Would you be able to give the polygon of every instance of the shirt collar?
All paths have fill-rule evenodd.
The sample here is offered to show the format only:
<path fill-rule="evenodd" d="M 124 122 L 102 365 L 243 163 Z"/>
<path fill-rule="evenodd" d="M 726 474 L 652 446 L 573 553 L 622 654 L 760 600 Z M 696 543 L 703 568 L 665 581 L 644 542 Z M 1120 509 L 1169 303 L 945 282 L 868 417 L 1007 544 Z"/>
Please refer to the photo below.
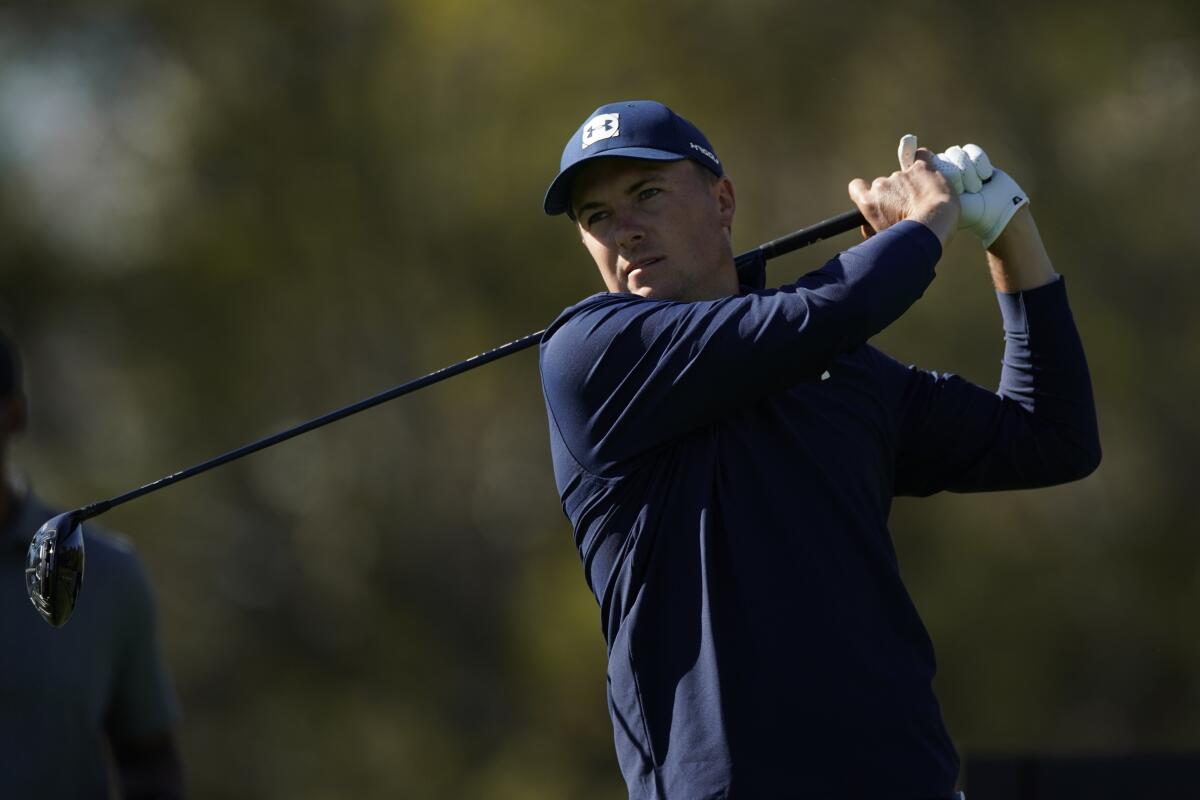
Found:
<path fill-rule="evenodd" d="M 764 290 L 766 282 L 766 256 L 759 248 L 738 257 L 735 262 L 742 294 L 754 291 Z"/>

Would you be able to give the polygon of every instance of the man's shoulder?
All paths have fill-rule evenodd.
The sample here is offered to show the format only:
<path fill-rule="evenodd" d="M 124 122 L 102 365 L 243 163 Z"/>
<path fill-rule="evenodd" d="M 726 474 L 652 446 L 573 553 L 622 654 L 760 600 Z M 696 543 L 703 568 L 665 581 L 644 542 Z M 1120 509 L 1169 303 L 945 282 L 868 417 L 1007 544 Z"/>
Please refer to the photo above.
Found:
<path fill-rule="evenodd" d="M 153 594 L 149 576 L 131 539 L 124 534 L 99 526 L 90 521 L 83 523 L 86 553 L 88 588 L 93 592 L 92 596 L 98 603 L 103 595 L 108 595 L 113 603 L 130 614 L 136 609 L 147 609 L 153 605 Z"/>
<path fill-rule="evenodd" d="M 552 336 L 571 323 L 579 321 L 597 311 L 613 310 L 627 307 L 635 304 L 648 302 L 643 298 L 627 293 L 600 292 L 589 296 L 565 308 L 555 319 L 547 329 L 542 341 L 545 345 Z"/>
<path fill-rule="evenodd" d="M 135 563 L 139 560 L 133 541 L 125 534 L 102 527 L 89 522 L 84 522 L 84 534 L 86 545 L 89 549 L 88 555 L 104 553 L 104 557 L 116 561 Z"/>
<path fill-rule="evenodd" d="M 656 305 L 660 301 L 653 301 L 630 294 L 605 292 L 592 295 L 564 309 L 547 328 L 540 341 L 540 360 L 543 371 L 549 366 L 579 363 L 591 359 L 604 347 L 603 342 L 629 329 L 630 321 L 629 310 L 635 306 Z"/>
<path fill-rule="evenodd" d="M 103 562 L 114 566 L 123 565 L 129 569 L 140 571 L 140 563 L 132 540 L 124 534 L 101 526 L 92 521 L 85 521 L 82 525 L 88 563 Z M 34 532 L 45 522 L 62 513 L 60 509 L 47 505 L 34 495 L 28 495 L 23 502 L 21 516 L 24 526 L 29 529 L 21 532 L 23 536 L 31 539 Z"/>

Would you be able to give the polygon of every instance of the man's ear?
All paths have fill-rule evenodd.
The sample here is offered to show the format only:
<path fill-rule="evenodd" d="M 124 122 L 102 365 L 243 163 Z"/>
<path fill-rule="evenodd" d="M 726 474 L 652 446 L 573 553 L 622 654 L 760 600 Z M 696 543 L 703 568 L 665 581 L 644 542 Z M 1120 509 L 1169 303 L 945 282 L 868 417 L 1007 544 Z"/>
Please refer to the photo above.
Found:
<path fill-rule="evenodd" d="M 723 176 L 713 184 L 714 199 L 716 200 L 722 228 L 731 229 L 736 207 L 736 201 L 733 183 L 727 176 Z"/>

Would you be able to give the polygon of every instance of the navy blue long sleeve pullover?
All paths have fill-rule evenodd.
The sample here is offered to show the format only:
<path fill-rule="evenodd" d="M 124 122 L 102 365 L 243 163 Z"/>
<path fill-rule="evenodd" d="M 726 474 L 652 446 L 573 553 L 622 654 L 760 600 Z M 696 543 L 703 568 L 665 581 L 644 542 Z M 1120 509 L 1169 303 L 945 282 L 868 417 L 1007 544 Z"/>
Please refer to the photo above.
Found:
<path fill-rule="evenodd" d="M 634 800 L 785 800 L 789 798 L 943 798 L 953 792 L 959 764 L 931 687 L 935 666 L 932 644 L 902 583 L 887 524 L 892 496 L 1036 487 L 1087 475 L 1099 461 L 1098 431 L 1087 368 L 1061 280 L 1029 292 L 998 295 L 1007 340 L 998 392 L 900 364 L 865 342 L 905 312 L 931 282 L 942 247 L 920 223 L 904 222 L 847 251 L 790 286 L 704 302 L 657 301 L 626 294 L 597 294 L 562 312 L 542 340 L 540 358 L 556 481 L 592 591 L 599 602 L 608 655 L 608 697 L 620 767 Z"/>

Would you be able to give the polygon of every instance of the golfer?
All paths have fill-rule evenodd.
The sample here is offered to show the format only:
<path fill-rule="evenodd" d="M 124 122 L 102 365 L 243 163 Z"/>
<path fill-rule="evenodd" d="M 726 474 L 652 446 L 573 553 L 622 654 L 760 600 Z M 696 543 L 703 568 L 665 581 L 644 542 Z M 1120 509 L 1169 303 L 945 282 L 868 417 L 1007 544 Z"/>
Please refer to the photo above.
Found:
<path fill-rule="evenodd" d="M 60 631 L 44 623 L 25 600 L 26 552 L 37 528 L 54 514 L 6 464 L 11 442 L 24 430 L 29 405 L 16 346 L 0 332 L 0 679 L 0 798 L 109 798 L 111 785 L 122 800 L 171 800 L 184 796 L 184 775 L 177 737 L 179 707 L 161 652 L 151 587 L 138 557 L 127 540 L 89 526 L 86 534 L 89 602 L 77 612 L 82 619 Z"/>
<path fill-rule="evenodd" d="M 893 496 L 1038 487 L 1079 479 L 1095 469 L 1101 454 L 1089 376 L 1061 277 L 1053 270 L 1020 187 L 972 145 L 936 155 L 907 146 L 898 173 L 849 185 L 849 195 L 868 221 L 870 237 L 792 284 L 765 290 L 760 272 L 739 277 L 730 246 L 736 194 L 713 145 L 694 125 L 657 102 L 637 101 L 601 106 L 569 140 L 544 203 L 547 214 L 569 214 L 607 289 L 563 311 L 541 340 L 540 361 L 557 487 L 600 612 L 608 653 L 608 699 L 619 764 L 632 798 L 681 800 L 827 798 L 928 800 L 954 797 L 959 763 L 931 687 L 936 665 L 931 642 L 902 582 L 886 521 Z M 866 343 L 916 302 L 934 278 L 938 258 L 961 224 L 981 238 L 995 285 L 1007 342 L 997 391 L 902 364 Z"/>

